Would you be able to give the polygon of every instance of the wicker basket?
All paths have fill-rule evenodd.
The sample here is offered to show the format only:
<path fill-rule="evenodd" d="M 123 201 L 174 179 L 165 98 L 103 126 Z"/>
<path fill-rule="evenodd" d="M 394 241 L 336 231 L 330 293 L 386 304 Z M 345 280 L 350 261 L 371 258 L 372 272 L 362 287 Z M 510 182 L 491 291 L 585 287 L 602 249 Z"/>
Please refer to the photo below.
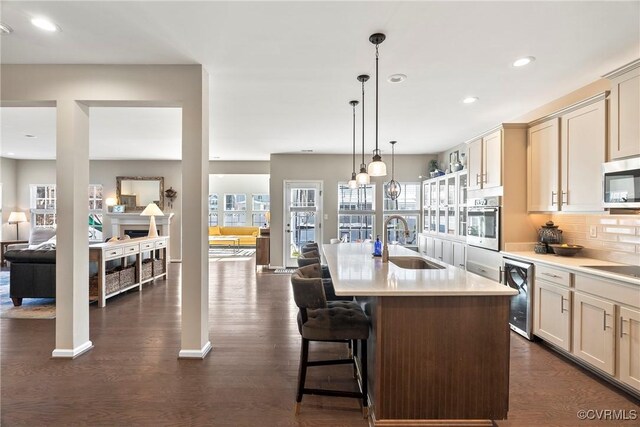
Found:
<path fill-rule="evenodd" d="M 154 277 L 162 274 L 165 273 L 165 263 L 164 259 L 154 259 L 153 262 L 153 273 Z"/>
<path fill-rule="evenodd" d="M 89 278 L 89 294 L 90 298 L 98 298 L 99 294 L 98 283 L 98 277 L 99 276 L 95 275 Z"/>
<path fill-rule="evenodd" d="M 108 295 L 119 290 L 120 288 L 120 273 L 119 269 L 115 269 L 106 272 L 105 277 L 105 294 Z"/>
<path fill-rule="evenodd" d="M 153 277 L 153 263 L 151 259 L 147 259 L 142 262 L 142 280 L 144 280 L 149 279 Z"/>
<path fill-rule="evenodd" d="M 119 281 L 120 279 L 120 289 L 122 289 L 135 284 L 136 280 L 136 275 L 135 266 L 133 265 L 124 268 L 119 272 L 120 276 Z"/>

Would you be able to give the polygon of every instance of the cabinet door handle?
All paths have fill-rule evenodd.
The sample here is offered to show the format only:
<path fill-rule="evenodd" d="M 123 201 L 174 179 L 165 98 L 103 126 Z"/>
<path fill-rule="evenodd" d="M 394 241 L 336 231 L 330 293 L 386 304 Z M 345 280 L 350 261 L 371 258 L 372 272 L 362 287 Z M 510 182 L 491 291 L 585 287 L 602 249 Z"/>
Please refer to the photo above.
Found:
<path fill-rule="evenodd" d="M 487 174 L 485 173 L 483 174 L 482 175 L 482 183 L 487 183 Z"/>
<path fill-rule="evenodd" d="M 541 273 L 541 275 L 543 275 L 554 278 L 561 278 L 561 276 L 545 272 Z"/>
<path fill-rule="evenodd" d="M 503 279 L 503 277 L 506 273 L 506 269 L 504 269 L 501 267 L 499 267 L 499 283 L 502 283 Z M 505 286 L 507 282 L 505 278 Z"/>
<path fill-rule="evenodd" d="M 606 312 L 605 310 L 603 317 L 603 329 L 605 332 L 607 328 L 612 328 L 609 326 L 607 326 L 606 317 L 611 315 L 607 313 Z"/>
<path fill-rule="evenodd" d="M 476 185 L 480 185 L 480 174 L 476 174 Z"/>
<path fill-rule="evenodd" d="M 567 300 L 568 302 L 568 299 L 566 299 L 563 297 L 561 297 L 561 313 L 568 312 L 569 310 L 564 308 L 564 301 Z"/>
<path fill-rule="evenodd" d="M 562 196 L 562 204 L 568 204 L 568 189 L 566 192 L 564 191 L 561 192 Z"/>
<path fill-rule="evenodd" d="M 628 333 L 624 333 L 623 330 L 623 326 L 625 321 L 627 321 L 622 317 L 624 316 L 620 316 L 620 338 L 624 337 L 622 336 L 624 335 L 628 335 Z"/>
<path fill-rule="evenodd" d="M 557 197 L 557 192 L 553 191 L 551 193 L 551 204 L 552 206 L 558 203 L 556 202 L 558 201 L 554 201 L 554 197 Z"/>

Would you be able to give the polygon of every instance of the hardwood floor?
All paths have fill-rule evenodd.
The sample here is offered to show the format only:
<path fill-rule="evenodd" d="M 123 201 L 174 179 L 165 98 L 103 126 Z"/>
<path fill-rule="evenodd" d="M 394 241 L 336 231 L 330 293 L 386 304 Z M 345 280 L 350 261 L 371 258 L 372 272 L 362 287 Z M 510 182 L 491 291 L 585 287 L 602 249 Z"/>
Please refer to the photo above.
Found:
<path fill-rule="evenodd" d="M 297 310 L 292 300 L 289 276 L 284 274 L 255 273 L 254 259 L 223 259 L 210 263 L 210 335 L 214 350 L 204 361 L 177 360 L 180 343 L 179 264 L 170 264 L 169 279 L 146 287 L 141 293 L 134 291 L 110 300 L 103 310 L 92 304 L 90 311 L 93 350 L 74 361 L 49 358 L 55 342 L 53 320 L 2 319 L 1 327 L 1 425 L 6 426 L 128 425 L 251 426 L 366 426 L 356 400 L 313 396 L 304 396 L 301 414 L 296 418 L 293 413 L 300 340 L 295 321 Z M 498 426 L 580 426 L 576 413 L 579 409 L 635 409 L 640 413 L 638 403 L 539 344 L 532 344 L 512 333 L 509 421 L 498 422 Z M 307 386 L 316 386 L 355 389 L 349 366 L 310 368 Z M 311 356 L 334 357 L 346 354 L 343 344 L 311 345 Z M 585 421 L 583 425 L 636 425 L 634 421 Z"/>

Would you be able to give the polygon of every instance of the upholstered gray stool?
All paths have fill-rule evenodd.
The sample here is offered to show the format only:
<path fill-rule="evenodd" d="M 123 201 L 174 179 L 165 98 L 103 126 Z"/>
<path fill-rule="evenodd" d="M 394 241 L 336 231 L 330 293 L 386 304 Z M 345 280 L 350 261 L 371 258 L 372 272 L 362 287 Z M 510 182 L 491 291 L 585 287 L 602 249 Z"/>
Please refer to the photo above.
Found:
<path fill-rule="evenodd" d="M 313 249 L 306 252 L 302 252 L 299 257 L 306 258 L 320 258 L 320 255 L 317 249 Z"/>
<path fill-rule="evenodd" d="M 301 277 L 308 278 L 321 279 L 324 288 L 325 296 L 328 301 L 352 301 L 354 297 L 348 296 L 337 296 L 334 289 L 332 280 L 329 278 L 324 278 L 322 272 L 322 268 L 318 261 L 309 265 L 303 267 L 299 267 L 298 273 Z"/>
<path fill-rule="evenodd" d="M 298 257 L 297 260 L 298 267 L 303 267 L 309 265 L 316 264 L 320 264 L 321 262 L 319 258 L 308 258 Z M 331 277 L 330 272 L 327 265 L 321 265 L 321 267 L 322 277 L 325 278 L 330 279 Z"/>
<path fill-rule="evenodd" d="M 294 298 L 299 310 L 297 318 L 298 328 L 302 338 L 301 353 L 295 411 L 299 413 L 302 398 L 304 394 L 357 398 L 361 400 L 365 417 L 368 413 L 367 390 L 367 341 L 369 334 L 369 320 L 362 310 L 355 302 L 341 301 L 328 302 L 325 295 L 323 284 L 321 278 L 306 278 L 301 273 L 302 269 L 298 269 L 291 276 Z M 361 350 L 359 383 L 360 391 L 356 392 L 306 388 L 305 384 L 307 368 L 313 366 L 345 364 L 352 364 L 357 371 L 358 365 L 355 358 L 314 361 L 308 361 L 309 341 L 332 342 L 359 342 Z"/>

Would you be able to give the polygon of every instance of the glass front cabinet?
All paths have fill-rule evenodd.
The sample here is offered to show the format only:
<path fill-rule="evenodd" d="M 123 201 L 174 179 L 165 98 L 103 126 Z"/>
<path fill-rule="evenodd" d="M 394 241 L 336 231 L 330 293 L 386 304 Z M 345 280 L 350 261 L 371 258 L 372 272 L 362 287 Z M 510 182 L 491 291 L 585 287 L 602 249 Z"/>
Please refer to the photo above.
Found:
<path fill-rule="evenodd" d="M 466 237 L 467 206 L 467 170 L 458 172 L 423 181 L 423 232 L 426 233 L 452 237 Z"/>

